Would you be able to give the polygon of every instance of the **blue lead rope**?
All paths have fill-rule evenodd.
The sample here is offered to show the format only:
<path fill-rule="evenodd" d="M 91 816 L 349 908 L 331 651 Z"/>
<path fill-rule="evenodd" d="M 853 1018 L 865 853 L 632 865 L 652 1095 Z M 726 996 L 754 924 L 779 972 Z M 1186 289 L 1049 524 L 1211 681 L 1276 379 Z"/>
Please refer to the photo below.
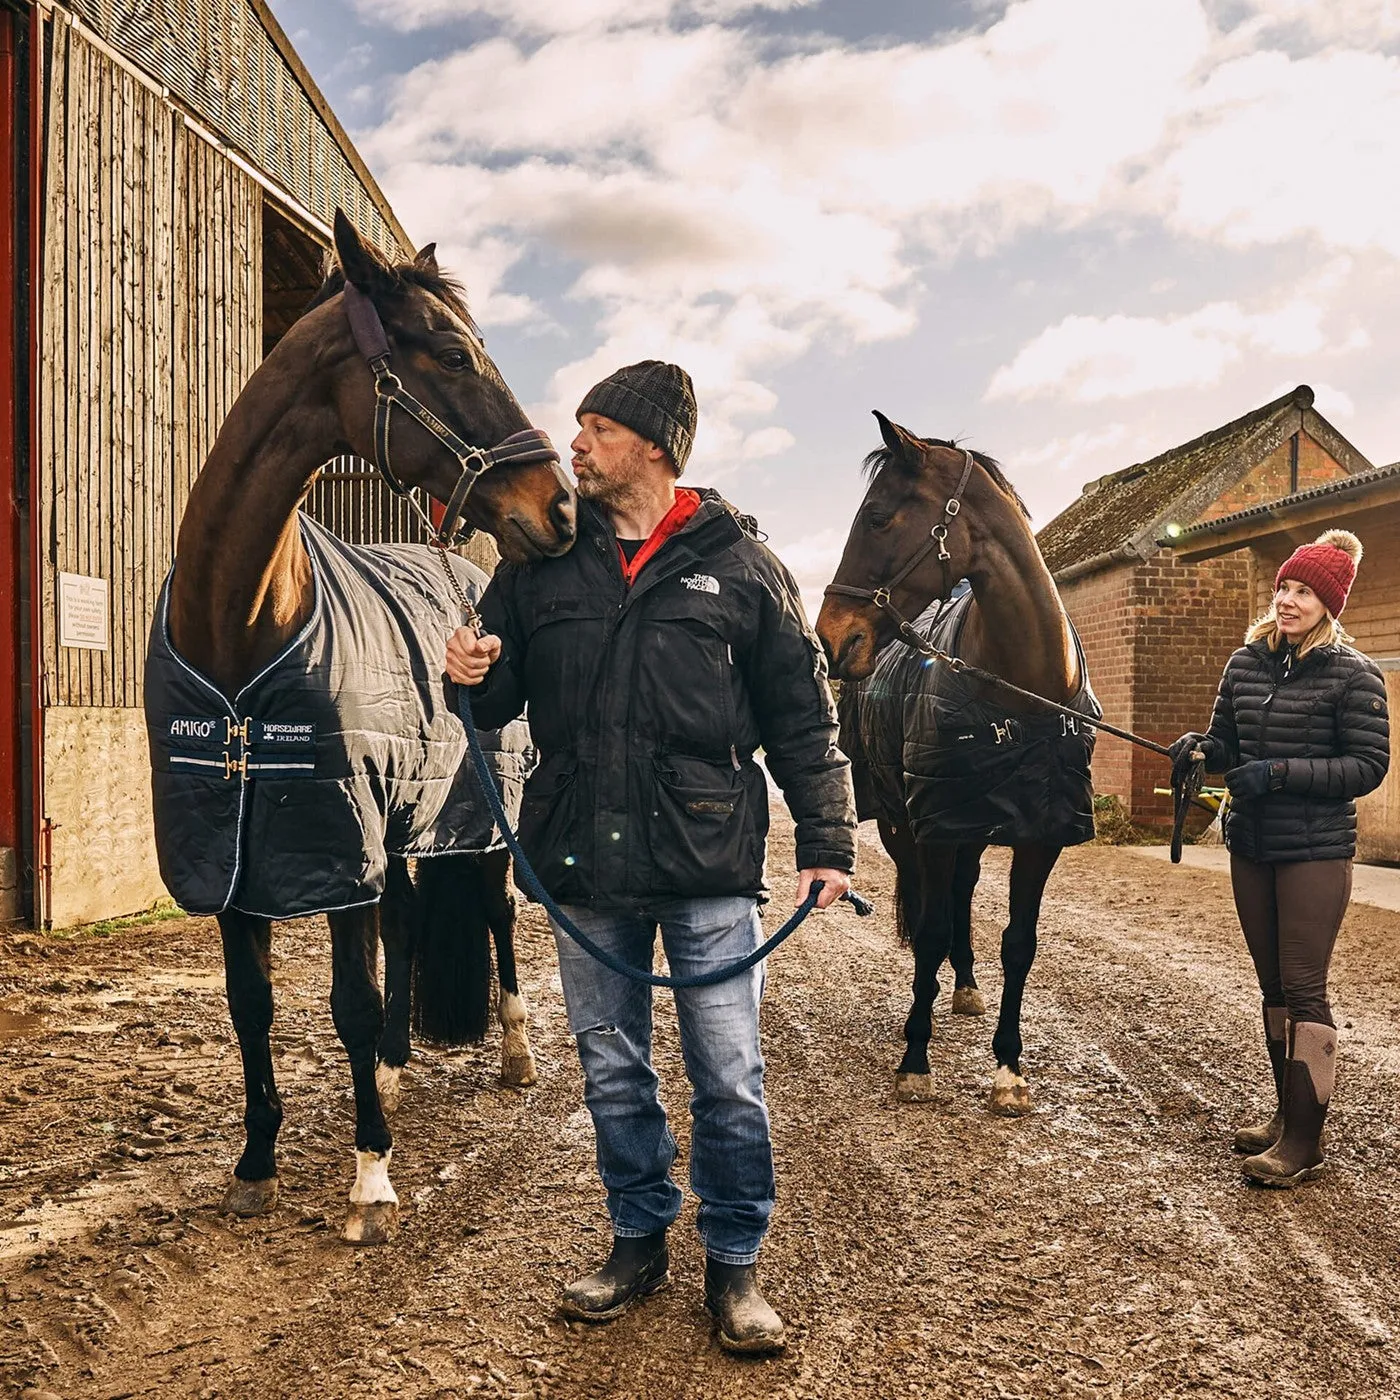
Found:
<path fill-rule="evenodd" d="M 742 974 L 764 959 L 793 933 L 815 908 L 823 882 L 814 882 L 806 899 L 781 928 L 756 949 L 735 963 L 695 976 L 682 978 L 663 976 L 629 965 L 591 940 L 568 918 L 540 882 L 512 830 L 494 778 L 489 767 L 471 711 L 465 687 L 458 687 L 458 708 L 467 735 L 472 762 L 501 835 L 533 900 L 542 905 L 556 926 L 597 961 L 624 978 L 658 987 L 680 989 L 714 985 Z M 875 912 L 871 903 L 853 891 L 842 896 L 862 918 Z"/>

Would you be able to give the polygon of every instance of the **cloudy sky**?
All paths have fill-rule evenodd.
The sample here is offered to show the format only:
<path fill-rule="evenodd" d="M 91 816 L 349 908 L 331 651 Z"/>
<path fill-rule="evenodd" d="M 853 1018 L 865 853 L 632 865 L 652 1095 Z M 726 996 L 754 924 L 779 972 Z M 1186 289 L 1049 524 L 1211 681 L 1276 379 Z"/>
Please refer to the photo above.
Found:
<path fill-rule="evenodd" d="M 582 391 L 618 365 L 648 356 L 678 360 L 696 379 L 702 424 L 686 480 L 715 486 L 757 517 L 813 598 L 831 574 L 860 493 L 859 459 L 878 439 L 869 410 L 878 408 L 922 435 L 958 436 L 1002 459 L 1043 524 L 1091 478 L 1143 459 L 1308 381 L 1321 411 L 1377 465 L 1400 459 L 1400 5 L 1394 0 L 457 0 L 272 0 L 273 8 L 415 239 L 438 242 L 440 259 L 463 277 L 494 356 L 537 422 L 565 444 Z"/>

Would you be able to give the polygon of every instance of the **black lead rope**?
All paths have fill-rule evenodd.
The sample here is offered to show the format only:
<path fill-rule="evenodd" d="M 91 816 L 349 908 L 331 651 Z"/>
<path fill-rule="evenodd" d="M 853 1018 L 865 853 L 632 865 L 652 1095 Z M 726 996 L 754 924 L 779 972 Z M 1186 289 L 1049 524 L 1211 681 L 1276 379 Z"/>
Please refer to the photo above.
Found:
<path fill-rule="evenodd" d="M 708 986 L 727 981 L 747 971 L 767 957 L 792 934 L 813 911 L 824 884 L 814 882 L 806 899 L 771 937 L 740 960 L 705 973 L 687 977 L 662 976 L 624 962 L 584 934 L 564 912 L 541 883 L 511 827 L 480 740 L 465 687 L 458 686 L 458 708 L 467 736 L 473 765 L 503 839 L 532 898 L 544 907 L 552 922 L 589 955 L 615 973 L 636 982 L 664 988 L 683 989 Z M 842 896 L 861 918 L 874 913 L 873 904 L 852 890 Z M 479 615 L 469 623 L 480 630 Z"/>

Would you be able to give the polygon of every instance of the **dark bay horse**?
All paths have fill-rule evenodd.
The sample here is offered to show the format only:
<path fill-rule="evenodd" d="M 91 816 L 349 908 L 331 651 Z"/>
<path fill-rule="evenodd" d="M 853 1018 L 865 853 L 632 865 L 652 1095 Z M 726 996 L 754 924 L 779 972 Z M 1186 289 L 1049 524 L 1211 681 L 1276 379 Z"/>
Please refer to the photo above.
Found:
<path fill-rule="evenodd" d="M 500 444 L 531 428 L 483 347 L 460 293 L 439 271 L 431 245 L 409 263 L 389 264 L 373 251 L 338 210 L 333 233 L 339 268 L 311 308 L 275 347 L 238 396 L 191 491 L 179 533 L 165 616 L 170 647 L 217 694 L 235 696 L 287 652 L 319 608 L 320 585 L 298 510 L 328 458 L 345 453 L 377 463 L 376 382 L 347 316 L 346 280 L 367 297 L 386 333 L 394 374 L 432 417 L 469 444 Z M 380 1243 L 391 1233 L 398 1205 L 388 1174 L 392 1145 L 383 1102 L 396 1097 L 398 1069 L 407 1059 L 415 904 L 424 941 L 439 927 L 447 947 L 466 917 L 509 934 L 509 911 L 498 904 L 505 885 L 504 855 L 486 858 L 444 855 L 420 862 L 416 893 L 401 859 L 389 861 L 381 900 L 328 912 L 333 956 L 331 1007 L 336 1030 L 349 1056 L 355 1103 L 356 1176 L 344 1238 L 356 1243 Z M 243 1216 L 267 1212 L 277 1201 L 276 1139 L 282 1118 L 269 1042 L 273 1005 L 270 970 L 271 918 L 239 911 L 231 903 L 219 916 L 231 1018 L 238 1038 L 244 1074 L 246 1143 L 224 1201 L 224 1209 Z M 575 535 L 574 493 L 555 456 L 485 470 L 461 509 L 467 522 L 492 533 L 507 561 L 562 554 Z M 401 483 L 448 502 L 466 478 L 464 465 L 433 431 L 401 412 L 391 418 L 393 471 Z M 505 1071 L 527 1081 L 533 1073 L 511 956 L 499 962 Z M 427 978 L 420 975 L 418 1020 L 430 1033 L 447 1034 L 462 1017 L 450 1004 L 458 985 L 442 973 L 456 955 L 449 950 Z M 464 976 L 474 978 L 484 1004 L 490 976 L 489 952 L 465 957 Z M 377 943 L 383 937 L 389 1019 L 376 979 Z M 307 851 L 314 851 L 317 832 L 307 831 Z"/>
<path fill-rule="evenodd" d="M 1033 1105 L 1022 1067 L 1021 1013 L 1024 988 L 1034 959 L 1041 896 L 1063 846 L 1092 837 L 1092 795 L 1087 771 L 1093 733 L 923 656 L 900 637 L 917 642 L 929 628 L 903 631 L 934 599 L 948 599 L 960 578 L 970 581 L 971 597 L 943 613 L 960 658 L 1050 700 L 1097 714 L 1078 644 L 1016 491 L 993 460 L 939 440 L 921 439 L 877 413 L 884 445 L 866 460 L 872 477 L 816 625 L 842 686 L 842 742 L 852 760 L 860 815 L 877 818 L 881 842 L 897 866 L 897 917 L 915 958 L 913 1005 L 904 1029 L 906 1049 L 895 1080 L 899 1099 L 924 1099 L 933 1092 L 927 1054 L 938 969 L 951 952 L 963 998 L 975 991 L 970 940 L 971 902 L 984 849 L 994 842 L 1013 846 L 1009 923 L 1002 936 L 1003 988 L 993 1046 L 997 1063 L 990 1103 L 999 1114 L 1023 1114 Z"/>

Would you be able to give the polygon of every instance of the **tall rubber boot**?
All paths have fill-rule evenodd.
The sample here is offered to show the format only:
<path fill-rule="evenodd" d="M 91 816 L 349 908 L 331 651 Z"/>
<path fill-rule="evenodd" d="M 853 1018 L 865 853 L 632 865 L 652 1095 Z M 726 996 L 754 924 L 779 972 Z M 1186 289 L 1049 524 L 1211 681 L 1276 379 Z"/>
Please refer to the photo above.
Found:
<path fill-rule="evenodd" d="M 1276 1106 L 1273 1114 L 1268 1120 L 1239 1128 L 1233 1139 L 1234 1151 L 1247 1154 L 1259 1154 L 1273 1146 L 1279 1139 L 1283 1126 L 1283 1094 L 1284 1072 L 1287 1055 L 1286 1041 L 1287 1031 L 1286 1007 L 1264 1004 L 1263 1017 L 1267 1051 L 1271 1065 L 1276 1093 Z"/>
<path fill-rule="evenodd" d="M 615 1236 L 609 1258 L 599 1270 L 565 1286 L 560 1310 L 568 1317 L 589 1322 L 605 1322 L 620 1316 L 629 1306 L 669 1284 L 669 1259 L 665 1230 L 650 1235 L 638 1237 Z"/>
<path fill-rule="evenodd" d="M 1292 1022 L 1289 1033 L 1289 1055 L 1285 1068 L 1283 1100 L 1284 1124 L 1278 1143 L 1263 1153 L 1247 1158 L 1243 1164 L 1246 1175 L 1254 1182 L 1271 1187 L 1290 1188 L 1319 1176 L 1323 1168 L 1322 1133 L 1335 1082 L 1338 1038 L 1335 1028 L 1317 1022 Z"/>

